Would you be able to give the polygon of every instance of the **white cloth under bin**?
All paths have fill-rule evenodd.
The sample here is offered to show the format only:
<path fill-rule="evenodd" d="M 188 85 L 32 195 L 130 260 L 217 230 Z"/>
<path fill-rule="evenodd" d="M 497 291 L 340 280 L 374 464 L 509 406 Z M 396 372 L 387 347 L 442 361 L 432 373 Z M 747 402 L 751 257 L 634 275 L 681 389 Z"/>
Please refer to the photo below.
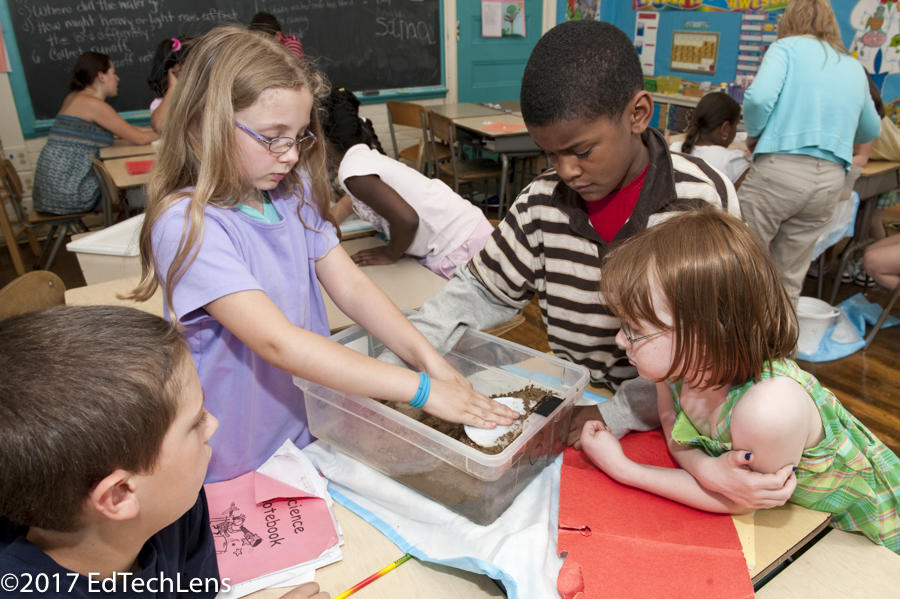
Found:
<path fill-rule="evenodd" d="M 323 441 L 317 441 L 302 450 L 329 482 L 329 491 L 335 500 L 360 516 L 384 534 L 402 550 L 422 561 L 438 563 L 483 574 L 502 582 L 510 599 L 543 599 L 557 596 L 556 581 L 563 559 L 556 554 L 556 545 L 559 486 L 562 458 L 561 454 L 531 481 L 501 516 L 490 525 L 480 526 L 337 450 Z"/>

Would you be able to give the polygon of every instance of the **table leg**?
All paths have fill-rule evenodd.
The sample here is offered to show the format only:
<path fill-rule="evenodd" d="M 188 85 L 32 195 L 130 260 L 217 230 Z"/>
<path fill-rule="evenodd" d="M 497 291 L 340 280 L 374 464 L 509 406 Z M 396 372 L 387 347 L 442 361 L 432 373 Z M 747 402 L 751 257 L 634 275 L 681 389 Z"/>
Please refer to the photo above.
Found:
<path fill-rule="evenodd" d="M 872 197 L 860 200 L 862 205 L 862 213 L 857 213 L 854 235 L 850 242 L 843 251 L 838 271 L 836 272 L 829 301 L 830 304 L 834 305 L 842 280 L 843 272 L 853 255 L 858 249 L 863 248 L 869 243 L 869 233 L 868 229 L 874 204 L 877 204 L 877 196 Z"/>
<path fill-rule="evenodd" d="M 509 156 L 505 153 L 500 153 L 501 165 L 501 171 L 498 210 L 498 218 L 502 218 L 502 214 L 507 204 L 507 197 L 508 189 L 507 180 L 509 172 L 509 167 L 510 161 Z"/>

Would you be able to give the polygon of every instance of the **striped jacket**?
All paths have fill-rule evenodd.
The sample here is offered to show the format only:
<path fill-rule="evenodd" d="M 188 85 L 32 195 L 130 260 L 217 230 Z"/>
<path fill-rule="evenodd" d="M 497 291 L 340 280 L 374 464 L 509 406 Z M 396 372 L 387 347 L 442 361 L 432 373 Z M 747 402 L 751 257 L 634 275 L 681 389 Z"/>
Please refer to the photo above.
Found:
<path fill-rule="evenodd" d="M 582 198 L 563 182 L 554 170 L 547 171 L 532 181 L 521 193 L 482 251 L 468 265 L 475 277 L 498 301 L 520 310 L 537 294 L 543 320 L 547 329 L 549 344 L 555 355 L 589 368 L 592 382 L 614 385 L 636 376 L 636 371 L 614 342 L 620 323 L 610 312 L 599 293 L 600 264 L 606 253 L 619 242 L 679 211 L 694 208 L 708 202 L 740 217 L 739 206 L 733 185 L 724 175 L 696 157 L 669 153 L 662 135 L 654 129 L 649 129 L 642 135 L 649 152 L 649 165 L 637 204 L 631 216 L 612 242 L 607 244 L 591 226 Z"/>

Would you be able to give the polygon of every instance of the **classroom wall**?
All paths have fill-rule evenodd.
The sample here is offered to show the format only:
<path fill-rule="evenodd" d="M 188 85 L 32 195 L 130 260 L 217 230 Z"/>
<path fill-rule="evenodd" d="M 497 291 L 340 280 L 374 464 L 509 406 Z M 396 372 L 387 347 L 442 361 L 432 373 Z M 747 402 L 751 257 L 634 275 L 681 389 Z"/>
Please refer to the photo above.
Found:
<path fill-rule="evenodd" d="M 731 81 L 735 78 L 741 17 L 740 12 L 712 12 L 693 10 L 659 10 L 659 32 L 655 75 L 677 75 L 696 82 L 709 81 L 714 84 Z M 708 31 L 720 32 L 717 71 L 711 76 L 671 71 L 668 67 L 671 56 L 672 31 L 683 29 L 686 21 L 707 21 L 710 26 Z M 617 26 L 633 38 L 636 18 L 636 13 L 631 0 L 601 1 L 601 19 Z M 875 0 L 832 0 L 831 4 L 837 18 L 845 45 L 850 46 L 857 32 L 851 21 L 851 13 L 856 9 Z M 875 79 L 880 86 L 885 102 L 900 97 L 900 74 L 890 74 Z M 557 22 L 565 21 L 565 2 L 559 2 L 556 13 Z"/>

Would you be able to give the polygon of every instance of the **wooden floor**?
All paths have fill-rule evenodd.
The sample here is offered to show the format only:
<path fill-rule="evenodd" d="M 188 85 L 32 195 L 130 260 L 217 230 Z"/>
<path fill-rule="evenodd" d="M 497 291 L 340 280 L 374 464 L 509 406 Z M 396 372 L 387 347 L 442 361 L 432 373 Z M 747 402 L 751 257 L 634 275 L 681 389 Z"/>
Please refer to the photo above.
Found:
<path fill-rule="evenodd" d="M 880 330 L 871 347 L 839 360 L 816 364 L 803 362 L 802 366 L 819 378 L 824 385 L 834 391 L 843 404 L 866 425 L 896 453 L 900 455 L 900 364 L 900 325 Z M 500 336 L 506 339 L 545 351 L 550 351 L 537 304 L 534 300 L 525 310 L 525 322 Z M 83 286 L 85 282 L 74 255 L 62 249 L 52 269 L 62 278 L 67 288 Z M 5 247 L 0 247 L 0 287 L 13 279 L 15 275 L 9 254 Z M 888 296 L 887 292 L 876 288 L 864 291 L 869 300 L 884 305 Z M 838 301 L 865 290 L 852 284 L 841 285 Z M 815 295 L 815 279 L 807 278 L 804 295 Z M 25 264 L 30 264 L 33 260 L 28 249 L 22 247 Z M 900 317 L 900 300 L 892 310 L 893 315 Z M 830 290 L 830 278 L 825 285 Z"/>

